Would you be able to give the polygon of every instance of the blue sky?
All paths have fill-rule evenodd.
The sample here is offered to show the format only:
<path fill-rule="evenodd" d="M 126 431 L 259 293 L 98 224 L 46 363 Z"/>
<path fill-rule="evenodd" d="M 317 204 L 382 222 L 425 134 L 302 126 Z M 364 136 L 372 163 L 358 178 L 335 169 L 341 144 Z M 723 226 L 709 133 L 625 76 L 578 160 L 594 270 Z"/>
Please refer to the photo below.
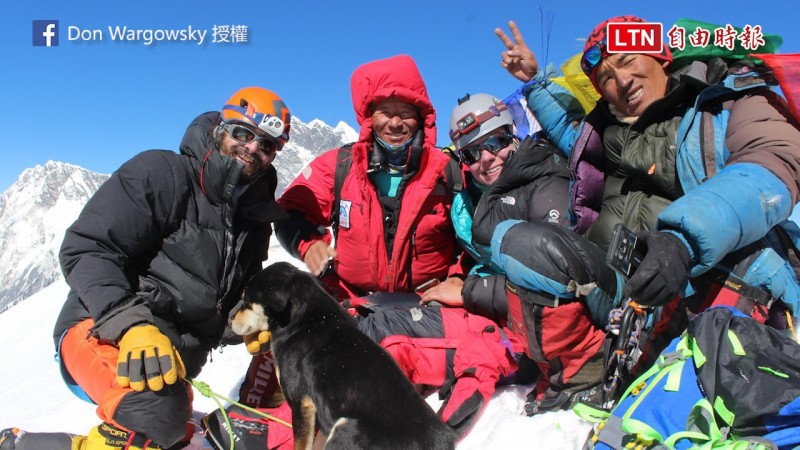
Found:
<path fill-rule="evenodd" d="M 754 3 L 741 0 L 599 1 L 477 1 L 408 0 L 400 2 L 331 1 L 227 2 L 214 1 L 154 0 L 39 0 L 7 3 L 0 21 L 1 89 L 4 107 L 0 109 L 1 151 L 4 158 L 0 170 L 0 191 L 7 189 L 24 169 L 53 160 L 75 164 L 108 174 L 139 151 L 158 147 L 176 150 L 187 124 L 200 112 L 218 109 L 236 89 L 254 84 L 273 90 L 283 97 L 293 114 L 305 122 L 318 118 L 333 126 L 341 120 L 356 128 L 349 90 L 350 73 L 361 63 L 402 53 L 411 55 L 419 66 L 438 114 L 439 142 L 445 146 L 448 118 L 457 98 L 465 93 L 488 92 L 502 98 L 519 86 L 499 65 L 499 55 L 503 48 L 492 29 L 515 19 L 540 61 L 558 64 L 582 49 L 583 39 L 601 19 L 622 14 L 635 14 L 668 27 L 681 17 L 722 24 L 762 26 L 763 32 L 783 36 L 782 53 L 800 53 L 800 32 L 793 2 L 782 0 Z M 111 41 L 106 28 L 118 26 L 139 29 L 184 29 L 190 27 L 207 31 L 205 44 L 166 42 L 147 44 Z M 59 47 L 32 46 L 32 20 L 60 20 Z M 248 43 L 210 43 L 214 26 L 246 25 Z M 105 30 L 105 41 L 68 41 L 68 27 Z M 543 40 L 546 22 L 552 23 L 548 47 Z"/>

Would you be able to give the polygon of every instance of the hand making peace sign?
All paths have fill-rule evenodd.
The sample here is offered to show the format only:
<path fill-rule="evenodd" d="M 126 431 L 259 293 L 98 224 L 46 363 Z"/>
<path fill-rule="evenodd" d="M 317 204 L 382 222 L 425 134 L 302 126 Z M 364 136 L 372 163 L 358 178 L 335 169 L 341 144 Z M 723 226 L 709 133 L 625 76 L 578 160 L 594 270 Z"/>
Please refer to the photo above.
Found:
<path fill-rule="evenodd" d="M 501 53 L 501 65 L 513 76 L 521 81 L 526 82 L 530 81 L 538 71 L 539 66 L 534 54 L 525 43 L 522 35 L 514 21 L 509 21 L 508 25 L 514 39 L 513 41 L 509 38 L 501 28 L 495 28 L 495 33 L 503 43 L 507 49 Z"/>

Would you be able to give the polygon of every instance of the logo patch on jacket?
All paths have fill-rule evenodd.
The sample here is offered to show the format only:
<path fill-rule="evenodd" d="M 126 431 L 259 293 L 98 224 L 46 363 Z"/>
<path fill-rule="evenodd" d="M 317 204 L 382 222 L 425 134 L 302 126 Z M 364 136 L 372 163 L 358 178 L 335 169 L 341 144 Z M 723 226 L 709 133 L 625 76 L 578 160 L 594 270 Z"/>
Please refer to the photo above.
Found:
<path fill-rule="evenodd" d="M 502 203 L 510 205 L 515 205 L 516 201 L 515 197 L 509 196 L 505 197 L 502 197 L 500 200 Z"/>
<path fill-rule="evenodd" d="M 350 229 L 350 220 L 349 216 L 352 204 L 352 201 L 345 200 L 341 200 L 339 210 L 339 227 L 341 228 Z"/>

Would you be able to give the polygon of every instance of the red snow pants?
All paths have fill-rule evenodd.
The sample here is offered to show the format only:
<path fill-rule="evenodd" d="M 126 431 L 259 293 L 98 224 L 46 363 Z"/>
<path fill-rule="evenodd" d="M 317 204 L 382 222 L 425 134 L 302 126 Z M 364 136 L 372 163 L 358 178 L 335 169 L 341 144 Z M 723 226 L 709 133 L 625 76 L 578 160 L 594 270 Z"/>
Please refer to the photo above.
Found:
<path fill-rule="evenodd" d="M 591 319 L 588 308 L 582 301 L 576 300 L 547 307 L 548 300 L 542 296 L 540 302 L 532 298 L 538 294 L 518 288 L 507 287 L 507 292 L 509 303 L 509 325 L 513 332 L 522 337 L 526 345 L 525 352 L 539 367 L 542 374 L 537 387 L 537 399 L 547 396 L 553 396 L 564 390 L 577 391 L 588 389 L 603 382 L 604 368 L 603 346 L 606 337 L 604 331 L 597 327 Z"/>

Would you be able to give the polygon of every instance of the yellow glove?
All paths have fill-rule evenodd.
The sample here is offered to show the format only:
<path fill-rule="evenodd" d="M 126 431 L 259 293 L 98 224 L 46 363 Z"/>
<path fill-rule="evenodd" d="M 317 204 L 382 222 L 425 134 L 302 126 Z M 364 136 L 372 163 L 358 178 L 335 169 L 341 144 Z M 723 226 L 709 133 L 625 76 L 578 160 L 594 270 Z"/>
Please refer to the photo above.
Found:
<path fill-rule="evenodd" d="M 153 391 L 159 391 L 164 388 L 165 383 L 169 385 L 173 384 L 180 378 L 185 377 L 186 371 L 183 363 L 177 351 L 169 339 L 156 327 L 152 325 L 139 325 L 129 329 L 119 341 L 119 352 L 117 370 L 117 383 L 123 387 L 129 387 L 135 391 L 143 391 L 146 385 Z"/>
<path fill-rule="evenodd" d="M 268 346 L 271 336 L 270 331 L 261 331 L 244 336 L 243 339 L 248 352 L 253 355 L 256 355 L 270 350 L 269 345 Z"/>

